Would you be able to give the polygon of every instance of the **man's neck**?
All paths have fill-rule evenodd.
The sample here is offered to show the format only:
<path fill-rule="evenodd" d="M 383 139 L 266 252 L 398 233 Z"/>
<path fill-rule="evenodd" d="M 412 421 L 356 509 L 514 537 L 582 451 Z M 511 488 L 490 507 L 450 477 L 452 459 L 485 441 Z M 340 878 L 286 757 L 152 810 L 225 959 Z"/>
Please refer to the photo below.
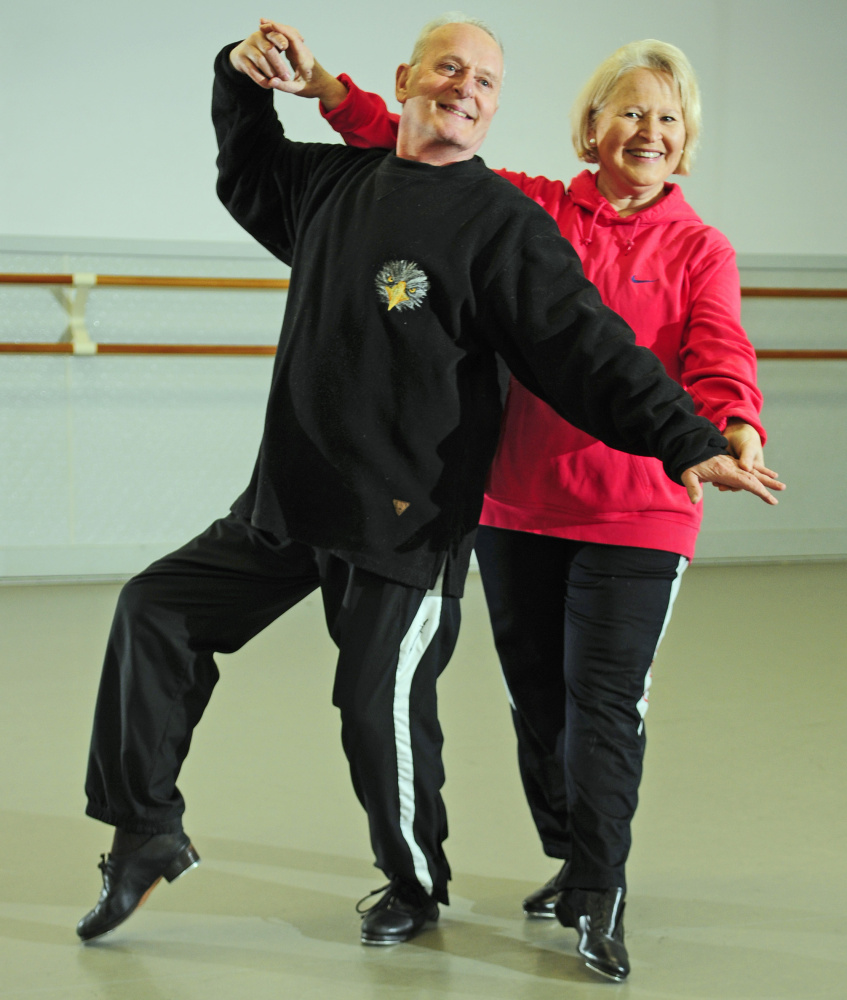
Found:
<path fill-rule="evenodd" d="M 473 159 L 475 153 L 469 153 L 465 155 L 456 155 L 455 151 L 449 148 L 416 150 L 410 150 L 397 144 L 396 154 L 398 158 L 424 163 L 434 166 L 444 166 Z"/>
<path fill-rule="evenodd" d="M 466 150 L 448 143 L 444 143 L 431 140 L 414 140 L 405 134 L 401 117 L 397 138 L 396 155 L 400 158 L 436 166 L 443 166 L 470 160 L 476 155 L 477 149 Z"/>

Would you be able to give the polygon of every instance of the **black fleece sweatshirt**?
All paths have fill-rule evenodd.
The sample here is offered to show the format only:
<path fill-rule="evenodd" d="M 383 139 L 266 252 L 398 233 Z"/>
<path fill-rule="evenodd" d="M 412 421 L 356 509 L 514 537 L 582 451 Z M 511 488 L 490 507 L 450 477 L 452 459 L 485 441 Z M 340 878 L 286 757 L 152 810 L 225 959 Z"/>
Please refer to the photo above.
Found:
<path fill-rule="evenodd" d="M 635 346 L 628 325 L 604 305 L 551 218 L 520 191 L 488 170 L 479 157 L 442 167 L 406 160 L 384 151 L 292 142 L 285 137 L 269 93 L 231 67 L 228 47 L 217 56 L 212 113 L 219 145 L 218 195 L 235 219 L 269 251 L 293 269 L 257 463 L 249 487 L 232 510 L 272 534 L 328 550 L 365 569 L 412 587 L 431 588 L 444 567 L 444 593 L 460 597 L 481 507 L 486 473 L 496 447 L 501 413 L 498 354 L 521 382 L 568 420 L 614 448 L 658 457 L 676 482 L 686 468 L 725 450 L 725 440 L 710 422 L 694 415 L 692 402 L 650 351 Z"/>

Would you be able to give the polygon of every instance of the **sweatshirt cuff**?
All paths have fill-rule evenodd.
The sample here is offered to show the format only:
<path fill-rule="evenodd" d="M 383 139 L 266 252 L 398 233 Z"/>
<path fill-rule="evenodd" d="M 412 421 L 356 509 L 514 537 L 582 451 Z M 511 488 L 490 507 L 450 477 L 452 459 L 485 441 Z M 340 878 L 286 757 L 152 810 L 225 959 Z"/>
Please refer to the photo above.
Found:
<path fill-rule="evenodd" d="M 340 132 L 352 130 L 363 125 L 363 120 L 360 115 L 355 115 L 355 109 L 361 106 L 361 91 L 349 76 L 344 72 L 335 77 L 346 86 L 348 92 L 346 98 L 335 108 L 331 110 L 325 109 L 323 104 L 319 103 L 320 114 L 335 130 Z"/>

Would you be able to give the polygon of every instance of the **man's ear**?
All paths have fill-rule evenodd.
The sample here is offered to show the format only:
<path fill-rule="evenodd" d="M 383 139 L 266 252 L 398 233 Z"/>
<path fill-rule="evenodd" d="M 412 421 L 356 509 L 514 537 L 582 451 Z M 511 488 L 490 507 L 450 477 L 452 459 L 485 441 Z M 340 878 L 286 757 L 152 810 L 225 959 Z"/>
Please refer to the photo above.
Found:
<path fill-rule="evenodd" d="M 399 103 L 404 104 L 407 98 L 407 88 L 408 80 L 411 69 L 410 64 L 401 64 L 397 69 L 396 73 L 395 92 L 395 96 Z"/>

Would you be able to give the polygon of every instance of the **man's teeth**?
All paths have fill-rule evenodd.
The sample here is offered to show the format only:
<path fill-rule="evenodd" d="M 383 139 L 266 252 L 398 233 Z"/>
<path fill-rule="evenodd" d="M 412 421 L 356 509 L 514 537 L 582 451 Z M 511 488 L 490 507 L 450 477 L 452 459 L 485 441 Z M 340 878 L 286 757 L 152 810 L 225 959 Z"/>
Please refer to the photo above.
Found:
<path fill-rule="evenodd" d="M 443 106 L 443 109 L 455 115 L 466 119 L 471 120 L 471 116 L 464 112 L 459 109 L 448 106 Z"/>

